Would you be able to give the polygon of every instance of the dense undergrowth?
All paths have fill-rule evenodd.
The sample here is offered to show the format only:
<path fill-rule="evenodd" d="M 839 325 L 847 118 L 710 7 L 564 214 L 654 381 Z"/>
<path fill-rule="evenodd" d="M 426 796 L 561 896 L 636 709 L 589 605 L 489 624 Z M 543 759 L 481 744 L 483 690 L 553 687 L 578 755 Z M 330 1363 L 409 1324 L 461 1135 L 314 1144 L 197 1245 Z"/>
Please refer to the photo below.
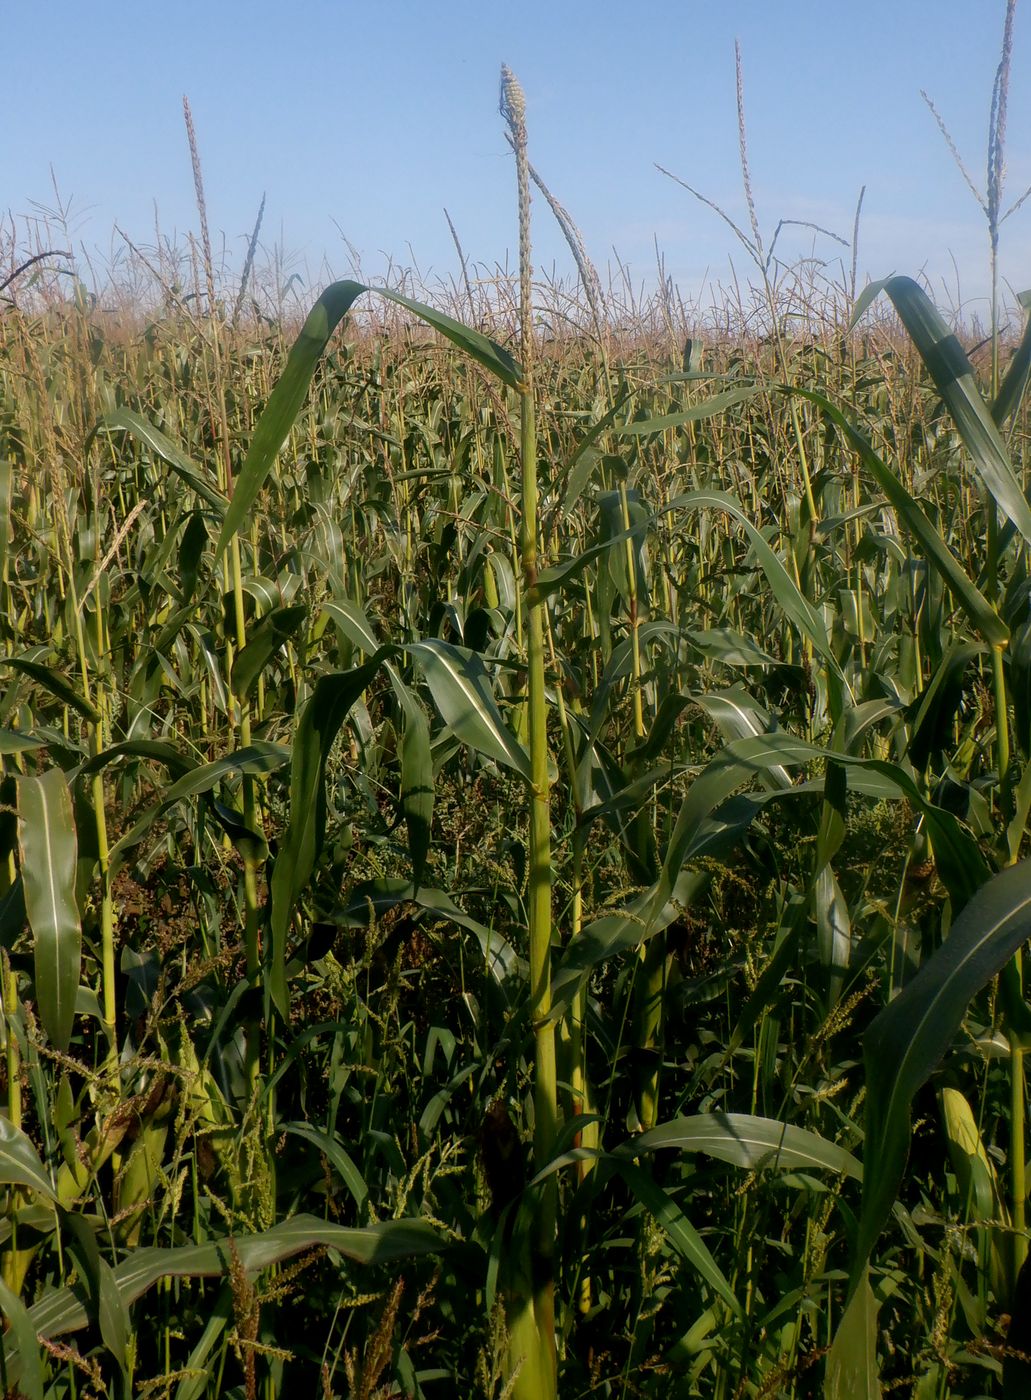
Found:
<path fill-rule="evenodd" d="M 1024 1054 L 1030 1027 L 1019 951 L 1029 931 L 1026 823 L 1031 801 L 1031 512 L 1026 503 L 1028 339 L 1012 338 L 978 376 L 917 285 L 899 277 L 885 286 L 899 318 L 851 327 L 853 296 L 823 284 L 809 334 L 788 334 L 770 283 L 763 336 L 687 337 L 666 308 L 643 333 L 603 326 L 588 295 L 579 327 L 533 355 L 540 561 L 529 571 L 521 531 L 530 349 L 496 320 L 488 337 L 410 302 L 386 334 L 341 317 L 364 289 L 337 283 L 300 328 L 234 315 L 205 291 L 116 330 L 84 289 L 0 317 L 0 864 L 3 1025 L 0 1272 L 7 1393 L 30 1396 L 539 1395 L 553 1364 L 562 1396 L 1023 1395 L 1031 1341 L 1026 1279 Z M 530 836 L 532 615 L 542 618 L 550 839 L 545 885 L 553 924 L 545 989 L 530 980 L 531 926 L 542 873 Z M 539 1113 L 552 1093 L 557 1119 L 543 1152 Z M 555 1063 L 550 1089 L 540 1055 L 551 1026 Z"/>

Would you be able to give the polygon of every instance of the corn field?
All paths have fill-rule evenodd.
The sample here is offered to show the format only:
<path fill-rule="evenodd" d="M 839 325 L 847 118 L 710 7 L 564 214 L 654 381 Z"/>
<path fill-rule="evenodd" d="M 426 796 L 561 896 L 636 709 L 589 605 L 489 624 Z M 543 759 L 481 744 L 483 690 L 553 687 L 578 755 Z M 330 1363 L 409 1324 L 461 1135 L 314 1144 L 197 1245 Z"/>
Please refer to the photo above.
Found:
<path fill-rule="evenodd" d="M 762 286 L 735 335 L 701 335 L 661 296 L 646 327 L 613 315 L 569 217 L 551 197 L 582 274 L 564 331 L 541 314 L 531 267 L 531 184 L 524 101 L 506 71 L 502 110 L 514 154 L 522 257 L 510 304 L 478 304 L 467 282 L 444 309 L 404 288 L 332 283 L 298 324 L 254 313 L 216 274 L 205 234 L 194 252 L 195 291 L 166 286 L 150 317 L 114 323 L 77 275 L 9 278 L 0 323 L 0 1105 L 0 1378 L 9 1397 L 518 1397 L 1019 1397 L 1031 1392 L 1024 1054 L 1031 1046 L 1021 949 L 1031 934 L 1031 553 L 1026 392 L 1031 329 L 977 335 L 948 325 L 917 281 L 897 275 L 858 294 L 854 281 L 776 274 L 751 211 Z"/>

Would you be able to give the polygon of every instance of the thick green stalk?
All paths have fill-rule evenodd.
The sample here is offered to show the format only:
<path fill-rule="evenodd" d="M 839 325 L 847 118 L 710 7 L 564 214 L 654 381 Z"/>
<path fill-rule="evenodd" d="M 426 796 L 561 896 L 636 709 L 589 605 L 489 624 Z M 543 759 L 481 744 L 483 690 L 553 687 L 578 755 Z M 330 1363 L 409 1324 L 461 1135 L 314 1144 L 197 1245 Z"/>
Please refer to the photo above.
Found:
<path fill-rule="evenodd" d="M 641 948 L 636 989 L 636 1047 L 642 1057 L 642 1066 L 638 1074 L 637 1097 L 638 1116 L 642 1128 L 647 1131 L 657 1125 L 660 1084 L 661 1046 L 666 970 L 666 937 L 659 932 Z M 645 736 L 642 688 L 642 670 L 640 644 L 640 605 L 633 540 L 628 537 L 625 547 L 628 588 L 627 601 L 632 650 L 632 703 L 635 741 L 640 745 Z M 631 526 L 626 487 L 620 484 L 623 529 L 629 533 Z"/>
<path fill-rule="evenodd" d="M 553 672 L 559 679 L 555 685 L 556 702 L 570 792 L 573 796 L 576 820 L 573 836 L 569 938 L 574 942 L 579 936 L 583 927 L 584 870 L 586 831 L 582 823 L 582 811 L 577 795 L 577 760 L 571 725 L 564 697 L 554 643 L 550 616 L 547 621 L 549 651 Z M 573 999 L 570 1018 L 561 1029 L 568 1047 L 568 1071 L 571 1113 L 575 1116 L 593 1114 L 593 1103 L 587 1071 L 585 1043 L 586 990 L 580 986 Z M 584 1267 L 577 1290 L 577 1306 L 582 1315 L 590 1312 L 592 1299 L 592 1283 L 589 1271 Z M 576 1138 L 576 1146 L 594 1149 L 601 1147 L 600 1123 L 591 1121 Z M 582 1184 L 596 1165 L 590 1157 L 577 1164 L 578 1179 Z M 580 1221 L 581 1236 L 586 1238 L 587 1218 L 582 1214 Z"/>
<path fill-rule="evenodd" d="M 1002 814 L 1004 823 L 1009 820 L 1011 796 L 1009 780 L 1010 758 L 1011 753 L 1009 728 L 1008 701 L 1004 664 L 1004 646 L 997 645 L 992 647 L 993 686 L 995 709 L 996 743 L 996 758 Z"/>
<path fill-rule="evenodd" d="M 1011 1111 L 1010 1180 L 1014 1254 L 1014 1278 L 1027 1257 L 1026 1215 L 1027 1187 L 1026 1168 L 1026 1097 L 1024 1051 L 1020 1035 L 1012 1030 L 1009 1036 L 1010 1050 L 1010 1107 Z M 1013 960 L 1017 987 L 1022 989 L 1022 952 L 1018 951 Z"/>
<path fill-rule="evenodd" d="M 8 1119 L 14 1128 L 20 1130 L 22 1125 L 21 1067 L 15 1029 L 15 1009 L 17 1005 L 17 979 L 11 968 L 8 955 L 5 950 L 0 957 L 0 976 L 2 984 L 6 1045 L 6 1067 L 8 1082 Z M 8 1247 L 4 1253 L 1 1269 L 3 1282 L 19 1295 L 32 1252 L 18 1249 L 18 1227 L 14 1217 L 15 1212 L 24 1202 L 22 1193 L 15 1188 L 11 1188 L 8 1199 L 8 1209 L 11 1219 L 11 1233 Z"/>
<path fill-rule="evenodd" d="M 245 950 L 247 977 L 255 983 L 260 974 L 259 915 L 256 864 L 250 856 L 244 856 L 245 915 Z M 234 537 L 230 545 L 234 603 L 235 638 L 237 652 L 242 651 L 246 643 L 246 623 L 244 610 L 241 559 L 238 539 Z M 260 817 L 257 806 L 255 778 L 246 774 L 243 778 L 243 806 L 244 824 L 251 830 L 257 830 Z M 242 749 L 251 743 L 251 722 L 249 701 L 243 696 L 237 696 L 239 720 L 239 744 Z"/>
<path fill-rule="evenodd" d="M 558 1122 L 555 1028 L 549 1017 L 551 1006 L 551 880 L 550 803 L 544 651 L 544 606 L 536 594 L 538 567 L 538 517 L 537 452 L 533 378 L 532 281 L 530 255 L 529 175 L 526 147 L 525 100 L 515 76 L 503 68 L 503 111 L 509 124 L 516 156 L 520 230 L 520 339 L 523 375 L 520 387 L 520 451 L 522 476 L 520 550 L 527 638 L 528 733 L 531 767 L 529 829 L 529 888 L 530 1006 L 535 1042 L 534 1085 L 534 1162 L 539 1171 L 552 1156 Z M 557 1208 L 557 1179 L 552 1175 L 541 1191 L 532 1242 L 532 1298 L 538 1352 L 518 1374 L 513 1395 L 540 1400 L 556 1391 L 553 1261 Z"/>
<path fill-rule="evenodd" d="M 628 596 L 627 601 L 632 650 L 632 697 L 635 739 L 639 743 L 644 739 L 645 733 L 641 679 L 642 673 L 640 643 L 640 620 L 639 595 L 636 575 L 634 541 L 629 533 L 631 528 L 628 497 L 625 484 L 621 483 L 619 489 L 623 529 L 627 532 L 625 551 L 628 585 Z"/>
<path fill-rule="evenodd" d="M 101 1009 L 107 1044 L 106 1063 L 113 1085 L 117 1089 L 118 1067 L 115 927 L 112 885 L 109 864 L 109 841 L 107 828 L 105 787 L 102 770 L 93 775 L 91 785 L 97 846 L 98 866 L 101 885 L 100 914 L 101 944 Z M 79 598 L 75 584 L 75 565 L 71 527 L 63 513 L 61 519 L 67 556 L 66 574 L 70 605 L 74 621 L 75 640 L 83 696 L 96 708 L 99 717 L 89 730 L 90 757 L 97 757 L 105 747 L 106 696 L 100 683 L 94 688 L 91 682 L 83 617 L 83 602 Z M 98 597 L 97 604 L 95 645 L 98 657 L 103 657 L 108 647 L 101 604 Z"/>

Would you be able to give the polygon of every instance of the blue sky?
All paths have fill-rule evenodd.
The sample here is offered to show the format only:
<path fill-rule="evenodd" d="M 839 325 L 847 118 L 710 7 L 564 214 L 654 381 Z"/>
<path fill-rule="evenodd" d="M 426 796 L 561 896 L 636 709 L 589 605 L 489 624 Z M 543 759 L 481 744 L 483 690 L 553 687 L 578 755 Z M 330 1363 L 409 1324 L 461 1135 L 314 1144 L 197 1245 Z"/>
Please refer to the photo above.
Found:
<path fill-rule="evenodd" d="M 511 164 L 497 107 L 499 65 L 508 62 L 527 91 L 531 160 L 580 225 L 593 260 L 604 270 L 617 252 L 637 282 L 654 281 L 656 237 L 668 270 L 690 299 L 748 269 L 742 250 L 725 224 L 655 169 L 658 161 L 746 222 L 737 152 L 733 40 L 741 40 L 753 188 L 767 239 L 781 218 L 808 219 L 849 237 L 859 188 L 867 185 L 860 249 L 861 273 L 925 272 L 941 305 L 962 297 L 973 314 L 987 287 L 985 222 L 919 95 L 924 87 L 937 103 L 976 182 L 983 185 L 989 104 L 1002 30 L 1005 0 L 640 0 L 634 11 L 612 0 L 527 0 L 505 5 L 487 0 L 296 0 L 290 7 L 265 0 L 154 3 L 150 0 L 54 0 L 46 6 L 5 7 L 7 144 L 3 205 L 19 220 L 54 202 L 50 168 L 71 211 L 74 240 L 103 262 L 115 245 L 114 222 L 138 242 L 153 242 L 155 201 L 164 235 L 184 234 L 197 226 L 180 98 L 189 94 L 201 148 L 212 231 L 242 251 L 263 190 L 268 195 L 262 243 L 280 243 L 309 288 L 350 269 L 342 232 L 360 253 L 366 276 L 382 275 L 389 256 L 432 280 L 458 268 L 443 209 L 449 210 L 470 261 L 490 269 L 512 257 L 515 222 Z M 1013 200 L 1031 183 L 1031 15 L 1018 7 L 1009 109 L 1007 190 Z M 1017 291 L 1031 285 L 1031 200 L 1003 229 L 1003 270 Z M 542 200 L 535 201 L 535 251 L 538 267 L 569 273 L 569 254 Z M 784 252 L 842 256 L 834 243 L 800 230 L 782 241 Z"/>

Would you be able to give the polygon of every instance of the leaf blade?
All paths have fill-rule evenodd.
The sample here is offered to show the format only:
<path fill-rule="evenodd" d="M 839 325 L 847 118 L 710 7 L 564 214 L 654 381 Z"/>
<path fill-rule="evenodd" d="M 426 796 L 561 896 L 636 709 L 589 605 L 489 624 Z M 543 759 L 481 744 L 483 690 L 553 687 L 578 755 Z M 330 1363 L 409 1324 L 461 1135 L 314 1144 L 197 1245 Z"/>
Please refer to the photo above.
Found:
<path fill-rule="evenodd" d="M 82 936 L 75 896 L 77 842 L 70 790 L 62 770 L 53 767 L 39 776 L 18 776 L 18 831 L 26 914 L 32 931 L 37 1002 L 43 1025 L 56 1050 L 66 1053 L 71 1037 L 81 961 Z"/>

